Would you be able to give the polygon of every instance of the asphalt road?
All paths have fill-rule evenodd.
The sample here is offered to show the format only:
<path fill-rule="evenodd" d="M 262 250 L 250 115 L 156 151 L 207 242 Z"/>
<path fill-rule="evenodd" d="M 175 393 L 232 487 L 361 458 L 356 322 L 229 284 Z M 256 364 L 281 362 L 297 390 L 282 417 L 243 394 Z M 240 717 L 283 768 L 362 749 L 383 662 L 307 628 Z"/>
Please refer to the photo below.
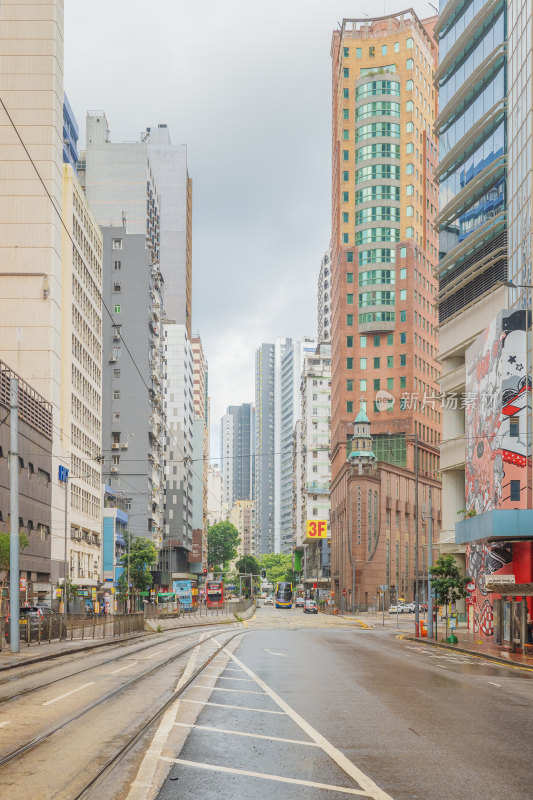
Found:
<path fill-rule="evenodd" d="M 140 770 L 127 795 L 128 800 L 195 798 L 199 800 L 244 798 L 312 800 L 363 796 L 380 800 L 466 800 L 526 800 L 533 798 L 531 713 L 533 697 L 533 673 L 397 638 L 392 628 L 365 630 L 352 621 L 306 615 L 301 610 L 283 611 L 263 607 L 246 626 L 246 635 L 234 642 L 169 712 L 157 731 Z"/>

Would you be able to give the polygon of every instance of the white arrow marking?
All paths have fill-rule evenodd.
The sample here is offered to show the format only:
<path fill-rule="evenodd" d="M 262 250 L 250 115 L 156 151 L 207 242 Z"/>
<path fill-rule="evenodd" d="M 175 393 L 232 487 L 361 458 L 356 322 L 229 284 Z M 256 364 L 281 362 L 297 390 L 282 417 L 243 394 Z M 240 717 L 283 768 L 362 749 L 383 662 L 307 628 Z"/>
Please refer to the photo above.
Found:
<path fill-rule="evenodd" d="M 270 650 L 266 648 L 264 648 L 264 651 L 270 654 L 278 656 L 287 657 L 287 655 L 286 654 L 273 651 Z"/>

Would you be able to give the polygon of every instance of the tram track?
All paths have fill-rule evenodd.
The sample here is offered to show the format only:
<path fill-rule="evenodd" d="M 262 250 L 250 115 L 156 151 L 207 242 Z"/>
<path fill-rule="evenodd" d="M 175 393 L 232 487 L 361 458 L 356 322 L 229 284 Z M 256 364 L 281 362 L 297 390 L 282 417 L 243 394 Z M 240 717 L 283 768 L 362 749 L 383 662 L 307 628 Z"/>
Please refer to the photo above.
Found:
<path fill-rule="evenodd" d="M 0 768 L 10 764 L 36 748 L 42 743 L 50 739 L 68 726 L 86 716 L 99 707 L 120 695 L 129 689 L 193 650 L 207 643 L 216 636 L 220 636 L 220 630 L 182 649 L 176 653 L 107 693 L 91 703 L 86 707 L 6 754 L 0 757 Z M 114 763 L 133 745 L 146 729 L 181 693 L 233 638 L 246 632 L 242 630 L 229 637 L 204 663 L 184 685 L 177 690 L 144 722 L 142 726 L 110 761 L 100 769 L 96 777 L 83 789 L 83 793 Z"/>
<path fill-rule="evenodd" d="M 156 647 L 177 639 L 186 638 L 197 635 L 194 631 L 186 633 L 182 633 L 177 636 L 170 636 L 162 638 L 157 638 L 157 641 L 152 641 L 127 653 L 122 654 L 113 658 L 106 659 L 98 663 L 67 674 L 41 684 L 16 691 L 9 695 L 4 696 L 0 696 L 0 706 L 8 702 L 41 690 L 68 679 L 109 664 L 129 658 L 134 658 L 137 654 L 154 647 Z M 31 678 L 35 673 L 29 673 L 15 677 L 15 680 L 22 680 L 25 678 Z M 62 665 L 54 664 L 55 668 Z M 11 681 L 5 681 L 5 683 L 11 683 Z M 87 652 L 83 654 L 87 657 Z"/>

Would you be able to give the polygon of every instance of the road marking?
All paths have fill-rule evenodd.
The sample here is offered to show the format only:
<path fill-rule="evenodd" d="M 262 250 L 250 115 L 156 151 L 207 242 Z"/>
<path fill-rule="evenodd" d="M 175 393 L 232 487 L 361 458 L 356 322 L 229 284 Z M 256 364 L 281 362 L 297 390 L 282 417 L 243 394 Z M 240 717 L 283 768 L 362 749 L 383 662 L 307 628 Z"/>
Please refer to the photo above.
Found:
<path fill-rule="evenodd" d="M 42 703 L 43 706 L 47 706 L 67 697 L 77 692 L 82 690 L 87 687 L 94 684 L 96 682 L 92 681 L 80 686 L 51 700 Z"/>
<path fill-rule="evenodd" d="M 391 800 L 393 799 L 358 768 L 339 750 L 333 745 L 304 719 L 236 656 L 224 647 L 224 652 L 253 679 L 271 698 L 311 739 L 315 741 L 330 758 L 334 761 L 355 781 L 366 791 L 361 793 L 376 800 Z M 349 793 L 357 793 L 353 791 L 343 790 Z"/>
<path fill-rule="evenodd" d="M 287 657 L 287 655 L 286 654 L 273 651 L 269 650 L 271 649 L 264 648 L 264 651 L 270 654 L 278 656 Z"/>
<path fill-rule="evenodd" d="M 5 721 L 1 722 L 0 723 L 0 727 L 4 727 L 10 724 L 10 720 Z"/>
<path fill-rule="evenodd" d="M 211 686 L 207 686 L 200 684 L 196 684 L 198 688 L 206 688 L 214 690 L 229 692 L 242 693 L 254 694 L 259 695 L 264 695 L 264 692 L 255 691 L 251 690 L 237 689 L 223 687 Z"/>
<path fill-rule="evenodd" d="M 174 725 L 179 726 L 186 727 L 232 735 L 262 739 L 270 741 L 275 741 L 315 747 L 319 746 L 315 742 L 279 737 L 262 735 L 253 733 L 243 732 L 226 729 L 221 729 L 216 727 L 187 723 L 175 722 Z"/>
<path fill-rule="evenodd" d="M 501 685 L 497 683 L 490 681 L 488 681 L 488 683 L 497 687 L 501 687 Z"/>
<path fill-rule="evenodd" d="M 367 792 L 349 788 L 280 776 L 221 766 L 185 760 L 177 758 L 161 757 L 161 760 L 190 767 L 212 771 L 254 777 L 266 780 L 329 790 L 362 797 L 373 797 Z"/>
<path fill-rule="evenodd" d="M 182 698 L 182 702 L 194 703 L 195 704 L 206 705 L 250 711 L 261 713 L 266 713 L 279 715 L 283 715 L 286 713 L 282 711 L 267 710 L 265 709 L 259 709 L 219 703 L 208 701 L 202 701 Z"/>
<path fill-rule="evenodd" d="M 110 675 L 114 675 L 128 668 L 137 664 L 139 662 L 135 661 L 109 673 L 108 674 Z"/>
<path fill-rule="evenodd" d="M 446 669 L 448 668 L 444 665 L 440 664 L 436 664 L 436 666 L 442 668 Z"/>
<path fill-rule="evenodd" d="M 162 650 L 160 651 L 156 651 L 155 653 L 151 653 L 153 654 L 147 656 L 143 659 L 141 660 L 147 660 L 153 658 L 158 655 L 163 653 L 164 651 Z"/>
<path fill-rule="evenodd" d="M 251 679 L 235 678 L 221 675 L 217 677 L 220 679 L 229 680 L 233 681 L 244 682 L 254 683 L 255 682 Z"/>

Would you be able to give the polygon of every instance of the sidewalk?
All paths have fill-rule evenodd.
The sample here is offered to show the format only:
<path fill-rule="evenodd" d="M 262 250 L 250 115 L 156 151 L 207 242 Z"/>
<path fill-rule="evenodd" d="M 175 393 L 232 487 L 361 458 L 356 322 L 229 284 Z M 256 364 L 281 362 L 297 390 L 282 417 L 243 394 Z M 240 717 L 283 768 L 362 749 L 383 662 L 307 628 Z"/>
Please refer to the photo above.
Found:
<path fill-rule="evenodd" d="M 395 615 L 385 614 L 384 626 L 382 614 L 373 612 L 357 613 L 346 612 L 342 615 L 334 615 L 338 618 L 349 618 L 366 624 L 376 629 L 387 629 L 392 633 L 396 632 L 404 634 L 407 639 L 431 646 L 447 649 L 509 665 L 518 666 L 533 670 L 533 655 L 526 655 L 507 651 L 500 645 L 490 643 L 475 639 L 473 634 L 465 627 L 461 626 L 454 631 L 459 643 L 454 644 L 441 641 L 445 636 L 445 624 L 439 620 L 438 631 L 439 641 L 415 635 L 415 614 L 398 614 L 398 625 Z M 421 615 L 420 619 L 426 621 L 426 617 Z"/>

